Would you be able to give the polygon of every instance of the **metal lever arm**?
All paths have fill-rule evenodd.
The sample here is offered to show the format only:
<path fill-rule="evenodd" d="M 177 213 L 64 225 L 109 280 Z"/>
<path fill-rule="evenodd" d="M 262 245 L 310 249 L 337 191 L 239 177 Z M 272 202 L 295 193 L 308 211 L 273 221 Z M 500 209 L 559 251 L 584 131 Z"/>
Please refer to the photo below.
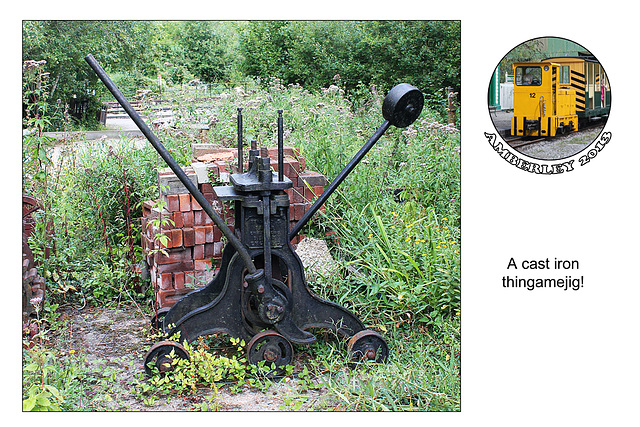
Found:
<path fill-rule="evenodd" d="M 319 197 L 316 201 L 296 224 L 289 234 L 289 240 L 293 239 L 322 205 L 362 159 L 392 124 L 386 119 L 374 134 L 343 169 Z"/>
<path fill-rule="evenodd" d="M 264 275 L 263 271 L 256 268 L 247 250 L 226 224 L 222 218 L 218 215 L 204 196 L 193 183 L 164 146 L 129 103 L 101 66 L 90 53 L 85 58 L 86 61 L 113 95 L 141 131 L 183 184 L 221 231 L 238 253 L 242 259 L 249 273 L 247 280 L 260 280 Z"/>
<path fill-rule="evenodd" d="M 418 118 L 422 110 L 424 103 L 424 98 L 421 92 L 416 88 L 406 83 L 401 83 L 390 90 L 383 102 L 382 111 L 385 121 L 352 159 L 331 183 L 327 189 L 322 193 L 316 201 L 296 224 L 289 234 L 289 240 L 293 239 L 309 220 L 367 153 L 386 131 L 392 125 L 399 128 L 403 128 L 408 126 Z"/>

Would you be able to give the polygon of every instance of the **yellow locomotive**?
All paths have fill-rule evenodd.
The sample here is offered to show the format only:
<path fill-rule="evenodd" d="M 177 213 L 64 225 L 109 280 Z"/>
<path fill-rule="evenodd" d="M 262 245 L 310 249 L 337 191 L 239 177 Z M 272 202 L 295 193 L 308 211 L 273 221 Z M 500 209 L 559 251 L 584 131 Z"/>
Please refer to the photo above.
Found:
<path fill-rule="evenodd" d="M 511 122 L 511 136 L 533 136 L 550 137 L 576 131 L 590 120 L 606 119 L 609 113 L 611 96 L 608 80 L 601 65 L 595 60 L 584 57 L 556 57 L 533 63 L 514 63 L 514 112 Z"/>

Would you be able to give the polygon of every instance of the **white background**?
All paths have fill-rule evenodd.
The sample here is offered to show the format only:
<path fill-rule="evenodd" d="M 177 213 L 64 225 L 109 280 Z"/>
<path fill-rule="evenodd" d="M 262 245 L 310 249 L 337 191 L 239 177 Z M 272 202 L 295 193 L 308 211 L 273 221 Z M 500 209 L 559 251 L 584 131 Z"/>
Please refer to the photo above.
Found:
<path fill-rule="evenodd" d="M 638 325 L 639 281 L 637 276 L 639 228 L 637 217 L 639 169 L 639 102 L 636 13 L 629 2 L 566 2 L 532 1 L 521 7 L 512 2 L 348 2 L 326 1 L 316 3 L 244 1 L 221 5 L 214 2 L 47 2 L 18 4 L 2 18 L 4 41 L 2 75 L 4 146 L 7 160 L 2 181 L 12 190 L 12 210 L 3 214 L 3 223 L 15 224 L 14 246 L 2 260 L 14 274 L 4 284 L 13 298 L 4 300 L 3 317 L 9 339 L 2 359 L 8 387 L 1 400 L 4 413 L 23 417 L 19 422 L 42 423 L 111 423 L 125 420 L 134 423 L 243 423 L 274 422 L 274 416 L 284 418 L 276 422 L 299 423 L 383 424 L 397 422 L 417 424 L 516 426 L 535 425 L 638 425 Z M 158 414 L 114 419 L 118 414 L 54 417 L 46 418 L 20 414 L 19 329 L 18 207 L 21 189 L 15 178 L 20 171 L 20 36 L 22 19 L 70 19 L 454 19 L 462 21 L 462 412 L 453 414 L 395 414 L 379 418 L 373 413 L 310 416 L 306 414 Z M 573 172 L 550 176 L 534 175 L 511 166 L 493 151 L 483 133 L 495 131 L 487 110 L 487 90 L 494 67 L 509 50 L 528 39 L 547 36 L 564 37 L 587 47 L 604 65 L 612 87 L 612 112 L 605 130 L 613 133 L 610 143 L 585 167 L 575 161 Z M 517 260 L 555 258 L 578 260 L 585 287 L 579 291 L 503 289 L 500 281 L 512 256 Z M 552 272 L 545 277 L 563 276 Z"/>

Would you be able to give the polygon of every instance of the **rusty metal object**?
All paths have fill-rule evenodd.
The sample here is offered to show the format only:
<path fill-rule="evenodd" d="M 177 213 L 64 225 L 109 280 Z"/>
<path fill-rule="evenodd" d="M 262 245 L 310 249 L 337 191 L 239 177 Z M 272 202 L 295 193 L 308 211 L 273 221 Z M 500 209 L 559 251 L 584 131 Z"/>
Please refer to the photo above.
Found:
<path fill-rule="evenodd" d="M 174 341 L 165 340 L 154 344 L 147 353 L 145 357 L 145 373 L 150 376 L 153 374 L 153 367 L 157 368 L 160 373 L 167 373 L 173 371 L 175 367 L 174 360 L 179 359 L 190 360 L 188 353 L 184 346 Z"/>
<path fill-rule="evenodd" d="M 231 185 L 213 188 L 218 200 L 234 202 L 235 208 L 235 233 L 230 230 L 127 101 L 92 56 L 88 55 L 85 59 L 181 181 L 227 238 L 218 274 L 204 287 L 189 293 L 170 308 L 163 320 L 163 331 L 169 336 L 179 335 L 179 341 L 193 342 L 201 336 L 222 333 L 245 340 L 250 363 L 257 363 L 263 360 L 280 368 L 293 360 L 293 344 L 309 344 L 317 341 L 309 329 L 329 329 L 344 337 L 351 337 L 350 348 L 357 357 L 383 362 L 388 356 L 388 345 L 377 332 L 367 330 L 359 319 L 344 307 L 316 296 L 308 288 L 302 263 L 289 243 L 338 186 L 354 168 L 390 126 L 406 127 L 418 118 L 423 106 L 423 94 L 408 83 L 395 86 L 383 101 L 383 123 L 297 224 L 293 230 L 289 231 L 289 198 L 285 191 L 293 186 L 292 181 L 283 175 L 283 126 L 282 111 L 278 110 L 278 173 L 273 172 L 267 150 L 261 149 L 252 140 L 248 155 L 248 170 L 244 173 L 242 163 L 242 113 L 238 108 L 238 171 L 230 176 Z M 183 356 L 178 343 L 165 341 L 154 346 L 145 359 L 145 369 L 155 364 L 161 372 L 167 365 L 167 356 L 171 349 Z"/>
<path fill-rule="evenodd" d="M 353 363 L 367 361 L 374 361 L 378 363 L 381 363 L 387 360 L 389 352 L 388 345 L 382 336 L 376 332 L 371 330 L 362 330 L 354 335 L 348 342 L 347 348 L 350 356 L 350 361 Z"/>
<path fill-rule="evenodd" d="M 42 209 L 42 205 L 40 201 L 34 197 L 23 195 L 22 216 L 22 302 L 23 321 L 34 314 L 37 306 L 41 307 L 44 303 L 45 293 L 45 279 L 39 275 L 35 263 L 34 256 L 28 243 L 29 238 L 33 232 L 35 225 L 35 221 L 31 214 L 37 210 Z"/>

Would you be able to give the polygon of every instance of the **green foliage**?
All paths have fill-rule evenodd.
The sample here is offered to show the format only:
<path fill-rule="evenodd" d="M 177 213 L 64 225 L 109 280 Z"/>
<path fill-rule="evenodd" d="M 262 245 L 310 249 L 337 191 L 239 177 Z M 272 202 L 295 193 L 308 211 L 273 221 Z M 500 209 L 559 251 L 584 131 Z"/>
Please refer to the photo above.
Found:
<path fill-rule="evenodd" d="M 169 372 L 160 374 L 156 366 L 152 366 L 153 376 L 147 380 L 137 380 L 136 385 L 136 393 L 146 404 L 152 406 L 159 397 L 194 394 L 203 390 L 212 390 L 213 394 L 208 405 L 212 404 L 220 387 L 225 386 L 233 393 L 240 392 L 242 388 L 247 386 L 265 391 L 272 383 L 268 376 L 274 367 L 265 366 L 264 361 L 257 365 L 249 365 L 244 355 L 245 342 L 231 337 L 215 337 L 199 338 L 193 346 L 185 342 L 184 346 L 189 354 L 190 360 L 177 357 L 171 352 L 173 369 Z M 215 410 L 218 408 L 214 404 L 202 409 Z"/>
<path fill-rule="evenodd" d="M 335 76 L 339 75 L 346 90 L 351 94 L 361 82 L 367 85 L 376 84 L 388 90 L 397 83 L 409 81 L 427 93 L 449 86 L 460 89 L 460 21 L 255 21 L 248 24 L 243 30 L 240 40 L 240 46 L 243 57 L 242 69 L 246 74 L 265 78 L 278 77 L 286 83 L 297 83 L 309 88 L 325 87 L 332 83 Z"/>
<path fill-rule="evenodd" d="M 152 38 L 157 24 L 151 21 L 23 21 L 23 60 L 46 60 L 51 82 L 49 98 L 52 105 L 76 102 L 87 102 L 87 108 L 83 122 L 84 126 L 96 126 L 95 114 L 101 105 L 98 98 L 102 92 L 95 94 L 89 88 L 97 86 L 98 78 L 82 58 L 91 52 L 105 67 L 122 72 L 126 71 L 139 70 L 144 73 L 153 73 L 155 65 Z"/>

